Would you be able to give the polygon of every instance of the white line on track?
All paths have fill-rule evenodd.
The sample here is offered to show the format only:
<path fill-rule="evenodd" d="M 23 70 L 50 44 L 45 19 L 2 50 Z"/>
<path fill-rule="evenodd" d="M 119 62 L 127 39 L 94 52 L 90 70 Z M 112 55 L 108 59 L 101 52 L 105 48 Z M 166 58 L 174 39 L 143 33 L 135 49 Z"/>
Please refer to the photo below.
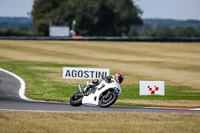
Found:
<path fill-rule="evenodd" d="M 34 101 L 30 99 L 25 96 L 25 91 L 26 87 L 25 86 L 25 82 L 22 78 L 15 74 L 11 72 L 4 69 L 0 68 L 0 71 L 2 71 L 11 75 L 17 79 L 18 79 L 21 85 L 20 86 L 19 93 L 18 93 L 21 99 L 28 101 Z"/>
<path fill-rule="evenodd" d="M 197 109 L 188 109 L 191 110 L 200 110 L 200 108 L 195 108 Z"/>

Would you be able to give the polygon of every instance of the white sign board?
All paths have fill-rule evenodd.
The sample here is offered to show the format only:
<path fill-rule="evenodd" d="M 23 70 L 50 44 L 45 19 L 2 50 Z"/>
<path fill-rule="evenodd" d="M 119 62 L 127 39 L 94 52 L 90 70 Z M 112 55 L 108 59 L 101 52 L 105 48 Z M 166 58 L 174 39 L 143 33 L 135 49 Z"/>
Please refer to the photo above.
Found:
<path fill-rule="evenodd" d="M 52 36 L 69 36 L 69 27 L 67 26 L 50 26 L 49 31 L 49 35 Z"/>
<path fill-rule="evenodd" d="M 140 95 L 165 95 L 165 88 L 164 81 L 140 81 Z"/>
<path fill-rule="evenodd" d="M 110 72 L 110 70 L 109 69 L 93 68 L 86 68 L 70 67 L 63 67 L 63 78 L 78 79 L 100 79 L 105 76 L 109 76 Z"/>

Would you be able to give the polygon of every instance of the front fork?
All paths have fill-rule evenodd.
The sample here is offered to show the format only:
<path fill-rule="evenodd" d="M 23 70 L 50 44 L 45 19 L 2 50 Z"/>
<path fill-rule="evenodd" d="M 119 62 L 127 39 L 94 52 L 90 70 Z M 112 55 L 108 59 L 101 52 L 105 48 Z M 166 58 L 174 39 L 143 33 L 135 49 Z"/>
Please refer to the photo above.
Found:
<path fill-rule="evenodd" d="M 111 94 L 109 89 L 106 96 L 106 99 L 110 97 Z"/>
<path fill-rule="evenodd" d="M 83 93 L 83 88 L 81 84 L 79 84 L 78 87 L 80 92 Z"/>

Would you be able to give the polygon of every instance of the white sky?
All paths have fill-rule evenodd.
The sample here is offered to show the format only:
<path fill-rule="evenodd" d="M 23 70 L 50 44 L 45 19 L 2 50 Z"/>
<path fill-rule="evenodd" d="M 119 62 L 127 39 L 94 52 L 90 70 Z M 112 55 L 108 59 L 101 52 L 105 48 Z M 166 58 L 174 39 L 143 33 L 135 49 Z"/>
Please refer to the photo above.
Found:
<path fill-rule="evenodd" d="M 196 19 L 200 20 L 200 0 L 133 0 L 143 11 L 142 19 L 143 18 L 161 18 L 178 19 L 182 20 L 191 19 Z M 17 17 L 30 17 L 27 12 L 31 12 L 34 0 L 0 0 L 0 16 Z"/>
<path fill-rule="evenodd" d="M 27 14 L 31 12 L 32 8 L 32 7 L 34 0 L 0 0 L 0 16 L 13 17 L 31 17 Z"/>
<path fill-rule="evenodd" d="M 192 19 L 196 19 L 200 20 L 200 0 L 133 0 L 143 11 L 142 19 L 143 18 L 162 18 L 177 19 L 181 20 Z"/>

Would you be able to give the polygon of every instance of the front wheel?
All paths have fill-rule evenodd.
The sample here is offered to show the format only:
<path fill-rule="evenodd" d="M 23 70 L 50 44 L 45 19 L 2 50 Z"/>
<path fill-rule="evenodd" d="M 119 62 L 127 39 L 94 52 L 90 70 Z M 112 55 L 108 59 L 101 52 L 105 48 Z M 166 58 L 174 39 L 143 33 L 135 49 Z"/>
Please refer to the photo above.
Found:
<path fill-rule="evenodd" d="M 118 96 L 114 91 L 110 91 L 112 92 L 108 92 L 111 94 L 104 93 L 102 97 L 100 97 L 100 107 L 105 108 L 110 106 L 115 103 L 116 99 L 117 101 Z"/>
<path fill-rule="evenodd" d="M 82 96 L 80 93 L 80 91 L 78 91 L 72 95 L 70 99 L 70 104 L 73 106 L 78 106 L 82 105 L 83 94 Z"/>

